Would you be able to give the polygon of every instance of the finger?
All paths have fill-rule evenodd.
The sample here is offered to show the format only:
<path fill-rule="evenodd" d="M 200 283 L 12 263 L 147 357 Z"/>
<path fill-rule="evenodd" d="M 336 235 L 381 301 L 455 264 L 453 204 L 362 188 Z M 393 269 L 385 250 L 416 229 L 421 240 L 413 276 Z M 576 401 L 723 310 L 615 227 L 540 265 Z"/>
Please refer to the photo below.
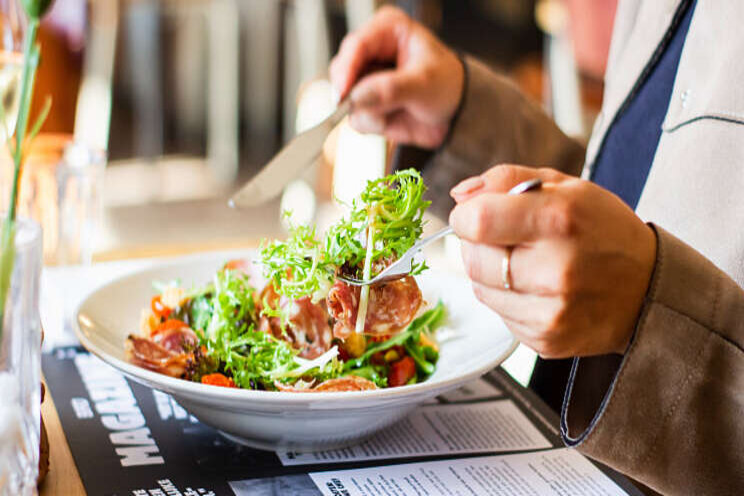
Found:
<path fill-rule="evenodd" d="M 370 111 L 362 111 L 354 110 L 350 116 L 350 125 L 357 131 L 363 133 L 381 134 L 394 143 L 403 144 L 413 144 L 425 148 L 432 148 L 441 142 L 447 130 L 446 126 L 425 125 L 418 121 L 409 112 L 401 110 L 385 115 Z"/>
<path fill-rule="evenodd" d="M 543 238 L 565 233 L 570 230 L 572 221 L 569 202 L 558 201 L 555 188 L 545 188 L 522 195 L 510 195 L 498 193 L 485 193 L 477 195 L 462 203 L 457 204 L 450 214 L 449 221 L 455 232 L 461 239 L 481 244 L 509 246 L 533 242 Z"/>
<path fill-rule="evenodd" d="M 384 115 L 380 115 L 372 112 L 362 111 L 355 111 L 350 115 L 349 120 L 350 126 L 357 131 L 362 133 L 383 134 L 386 126 L 386 119 Z"/>
<path fill-rule="evenodd" d="M 502 319 L 509 330 L 521 343 L 536 352 L 542 358 L 546 359 L 563 358 L 576 356 L 576 353 L 563 352 L 564 347 L 559 354 L 553 341 L 545 336 L 538 333 L 529 326 L 507 318 L 502 317 Z"/>
<path fill-rule="evenodd" d="M 386 120 L 384 136 L 395 143 L 413 144 L 423 148 L 435 148 L 443 140 L 447 130 L 447 125 L 437 125 L 425 124 L 421 122 L 408 112 L 404 110 L 399 110 L 388 115 Z"/>
<path fill-rule="evenodd" d="M 503 247 L 471 243 L 464 240 L 461 244 L 461 252 L 464 264 L 468 277 L 474 282 L 496 289 L 505 289 L 504 263 L 508 256 L 508 274 L 511 291 L 521 293 L 529 293 L 538 295 L 549 294 L 541 284 L 535 284 L 534 275 L 544 271 L 531 255 L 532 248 L 521 246 L 514 247 L 509 255 L 509 250 Z"/>
<path fill-rule="evenodd" d="M 357 82 L 350 94 L 351 103 L 354 109 L 374 111 L 380 113 L 387 113 L 402 108 L 421 91 L 424 84 L 419 74 L 412 70 L 383 70 L 366 76 Z"/>
<path fill-rule="evenodd" d="M 477 299 L 504 318 L 522 325 L 530 329 L 529 335 L 534 338 L 538 331 L 531 331 L 546 328 L 546 322 L 550 322 L 555 312 L 556 302 L 554 298 L 521 293 L 493 288 L 474 282 L 472 282 L 473 291 Z"/>
<path fill-rule="evenodd" d="M 521 342 L 529 340 L 533 332 L 530 327 L 526 325 L 516 321 L 501 316 L 504 323 L 512 334 Z"/>
<path fill-rule="evenodd" d="M 570 254 L 560 246 L 552 242 L 546 243 L 539 242 L 529 245 L 518 245 L 512 248 L 509 260 L 509 274 L 511 291 L 542 296 L 555 296 L 570 288 L 575 274 L 572 268 Z M 480 244 L 463 241 L 460 246 L 465 268 L 469 278 L 473 281 L 497 289 L 504 289 L 503 263 L 508 252 L 505 247 Z"/>
<path fill-rule="evenodd" d="M 338 53 L 334 58 L 329 69 L 331 81 L 341 99 L 346 96 L 366 65 L 372 61 L 381 62 L 396 62 L 399 45 L 404 41 L 411 26 L 412 20 L 399 9 L 389 7 L 382 7 L 372 19 L 356 31 L 348 35 L 342 43 Z"/>
<path fill-rule="evenodd" d="M 514 254 L 509 255 L 509 251 L 505 247 L 476 244 L 466 241 L 461 241 L 461 253 L 465 269 L 468 276 L 472 281 L 492 288 L 505 289 L 505 282 L 502 268 L 507 256 L 510 256 L 509 269 L 512 290 L 519 292 L 527 292 L 527 288 L 523 284 L 523 280 L 519 278 L 519 285 L 516 284 L 517 280 L 514 276 L 515 272 Z"/>
<path fill-rule="evenodd" d="M 548 168 L 539 168 L 506 164 L 502 164 L 493 167 L 481 175 L 468 178 L 457 185 L 449 192 L 453 199 L 458 203 L 464 202 L 479 194 L 486 192 L 505 193 L 522 182 L 532 179 L 539 178 L 546 182 L 556 183 L 564 180 L 566 176 L 556 170 Z"/>

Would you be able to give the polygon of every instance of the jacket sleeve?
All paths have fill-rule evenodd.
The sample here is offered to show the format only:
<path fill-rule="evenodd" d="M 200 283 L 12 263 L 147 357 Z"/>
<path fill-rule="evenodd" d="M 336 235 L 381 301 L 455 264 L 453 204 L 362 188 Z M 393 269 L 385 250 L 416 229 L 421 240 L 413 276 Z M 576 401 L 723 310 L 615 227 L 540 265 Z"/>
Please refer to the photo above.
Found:
<path fill-rule="evenodd" d="M 577 141 L 566 136 L 537 104 L 528 99 L 517 87 L 506 78 L 493 72 L 482 63 L 466 56 L 463 60 L 466 75 L 462 101 L 445 144 L 433 157 L 426 167 L 424 174 L 433 204 L 432 209 L 435 213 L 446 218 L 453 205 L 448 192 L 455 184 L 468 177 L 479 174 L 492 166 L 502 163 L 553 167 L 573 175 L 578 175 L 583 167 L 585 148 Z"/>
<path fill-rule="evenodd" d="M 741 494 L 744 481 L 744 292 L 740 286 L 696 251 L 660 228 L 655 227 L 658 241 L 656 267 L 635 334 L 624 356 L 609 356 L 575 359 L 563 406 L 561 428 L 566 443 L 664 494 Z"/>

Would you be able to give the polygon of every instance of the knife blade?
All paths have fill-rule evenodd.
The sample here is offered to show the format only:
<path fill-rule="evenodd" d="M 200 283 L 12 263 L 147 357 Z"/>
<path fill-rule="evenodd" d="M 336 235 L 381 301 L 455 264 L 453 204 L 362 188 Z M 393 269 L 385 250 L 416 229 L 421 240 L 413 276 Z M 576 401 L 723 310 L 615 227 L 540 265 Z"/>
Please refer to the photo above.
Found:
<path fill-rule="evenodd" d="M 289 182 L 295 179 L 320 156 L 324 142 L 335 126 L 349 113 L 351 104 L 348 98 L 341 102 L 332 114 L 315 126 L 297 135 L 291 140 L 251 179 L 229 200 L 228 204 L 232 207 L 249 207 L 261 204 L 277 196 Z"/>

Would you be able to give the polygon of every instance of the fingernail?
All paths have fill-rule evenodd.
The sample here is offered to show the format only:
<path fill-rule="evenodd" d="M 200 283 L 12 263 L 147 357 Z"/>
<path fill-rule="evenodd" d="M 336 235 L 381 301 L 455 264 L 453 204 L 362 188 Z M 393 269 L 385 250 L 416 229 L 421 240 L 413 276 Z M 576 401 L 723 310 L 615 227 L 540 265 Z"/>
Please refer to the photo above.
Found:
<path fill-rule="evenodd" d="M 461 182 L 454 187 L 450 192 L 450 196 L 458 196 L 470 194 L 484 187 L 485 183 L 483 179 L 479 176 L 475 176 L 467 179 Z"/>
<path fill-rule="evenodd" d="M 367 86 L 358 86 L 351 90 L 350 97 L 353 104 L 358 107 L 362 106 L 372 106 L 376 105 L 379 101 L 379 97 L 377 93 Z"/>
<path fill-rule="evenodd" d="M 352 124 L 358 131 L 366 133 L 381 134 L 383 133 L 385 127 L 385 123 L 383 119 L 367 112 L 360 112 L 352 115 Z"/>

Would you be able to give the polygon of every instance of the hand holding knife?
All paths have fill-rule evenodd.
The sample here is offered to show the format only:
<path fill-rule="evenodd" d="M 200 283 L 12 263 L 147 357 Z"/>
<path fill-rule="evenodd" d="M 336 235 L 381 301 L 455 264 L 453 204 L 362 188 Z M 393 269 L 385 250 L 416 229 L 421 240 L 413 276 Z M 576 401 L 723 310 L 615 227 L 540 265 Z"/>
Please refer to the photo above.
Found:
<path fill-rule="evenodd" d="M 284 187 L 290 182 L 300 176 L 303 171 L 314 163 L 321 153 L 323 145 L 329 134 L 351 111 L 351 100 L 347 95 L 338 105 L 334 112 L 318 124 L 294 137 L 251 179 L 228 201 L 230 207 L 237 208 L 257 206 L 270 200 L 280 194 Z M 371 64 L 364 72 L 365 76 L 372 72 L 394 68 L 393 64 Z"/>

